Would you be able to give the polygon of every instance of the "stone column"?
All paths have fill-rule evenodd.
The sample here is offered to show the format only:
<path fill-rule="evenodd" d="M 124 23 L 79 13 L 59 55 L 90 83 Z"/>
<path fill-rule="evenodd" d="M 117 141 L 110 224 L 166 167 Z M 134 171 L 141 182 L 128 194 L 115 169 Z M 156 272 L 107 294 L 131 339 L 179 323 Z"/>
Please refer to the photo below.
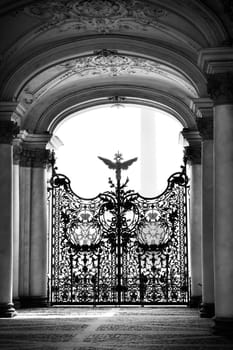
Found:
<path fill-rule="evenodd" d="M 214 197 L 214 260 L 215 282 L 215 333 L 228 333 L 232 334 L 233 324 L 233 229 L 233 72 L 220 73 L 210 74 L 208 78 L 208 90 L 214 102 Z M 232 53 L 232 65 L 233 63 L 233 51 Z"/>
<path fill-rule="evenodd" d="M 19 243 L 20 213 L 19 190 L 19 164 L 21 148 L 20 147 L 20 139 L 18 138 L 13 141 L 13 301 L 15 306 L 19 305 Z"/>
<path fill-rule="evenodd" d="M 200 317 L 214 317 L 214 279 L 213 256 L 213 118 L 211 117 L 197 118 L 198 128 L 202 138 L 202 302 L 200 310 Z"/>
<path fill-rule="evenodd" d="M 199 133 L 196 131 L 189 131 L 184 129 L 182 133 L 183 135 L 189 143 L 189 147 L 185 147 L 185 155 L 188 164 L 190 168 L 190 202 L 189 215 L 190 219 L 189 226 L 189 266 L 191 278 L 191 284 L 190 307 L 199 307 L 201 300 L 202 269 L 201 266 L 201 245 L 202 227 L 201 223 L 202 217 L 201 184 L 201 146 L 200 141 L 201 139 Z"/>
<path fill-rule="evenodd" d="M 28 135 L 24 141 L 24 147 L 21 156 L 21 168 L 26 176 L 23 180 L 24 187 L 28 188 L 30 196 L 24 196 L 24 203 L 23 216 L 25 216 L 29 209 L 30 216 L 25 225 L 21 226 L 21 236 L 24 243 L 21 247 L 21 255 L 23 258 L 21 261 L 21 268 L 25 276 L 21 283 L 20 301 L 23 307 L 38 307 L 47 306 L 47 244 L 48 240 L 47 217 L 47 195 L 46 166 L 50 157 L 50 151 L 44 148 L 51 135 L 43 135 L 39 141 L 38 135 Z"/>
<path fill-rule="evenodd" d="M 14 136 L 18 133 L 19 129 L 16 123 L 13 121 L 4 113 L 0 113 L 0 189 L 0 214 L 1 218 L 0 231 L 0 317 L 13 317 L 16 313 L 12 300 L 13 280 L 13 224 L 12 179 L 12 141 Z"/>

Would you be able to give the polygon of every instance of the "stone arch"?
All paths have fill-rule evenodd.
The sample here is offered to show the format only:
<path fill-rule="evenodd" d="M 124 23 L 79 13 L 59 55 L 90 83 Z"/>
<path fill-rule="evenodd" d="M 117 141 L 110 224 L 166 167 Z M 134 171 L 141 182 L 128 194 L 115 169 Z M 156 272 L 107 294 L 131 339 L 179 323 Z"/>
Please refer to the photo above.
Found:
<path fill-rule="evenodd" d="M 69 94 L 63 96 L 50 105 L 45 109 L 40 111 L 32 109 L 29 116 L 25 121 L 23 128 L 29 130 L 34 133 L 52 132 L 60 122 L 71 114 L 78 111 L 92 107 L 105 104 L 110 104 L 111 102 L 110 98 L 116 96 L 124 97 L 124 103 L 129 104 L 138 104 L 153 107 L 163 110 L 172 115 L 181 122 L 184 128 L 197 129 L 195 115 L 186 104 L 174 96 L 167 94 L 148 88 L 130 84 L 128 85 L 117 85 L 119 86 L 106 85 L 96 88 L 90 88 Z"/>

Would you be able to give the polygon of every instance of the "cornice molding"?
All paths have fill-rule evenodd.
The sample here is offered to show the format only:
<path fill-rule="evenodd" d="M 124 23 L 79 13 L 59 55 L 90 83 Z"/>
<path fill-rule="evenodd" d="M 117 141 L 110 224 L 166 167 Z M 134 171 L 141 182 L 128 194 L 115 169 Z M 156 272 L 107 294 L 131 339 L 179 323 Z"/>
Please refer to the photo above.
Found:
<path fill-rule="evenodd" d="M 198 65 L 203 72 L 209 74 L 221 73 L 231 71 L 233 71 L 233 47 L 220 47 L 216 48 L 212 48 L 202 49 L 199 54 L 198 61 Z"/>
<path fill-rule="evenodd" d="M 21 120 L 25 114 L 25 110 L 21 103 L 16 102 L 0 101 L 0 121 L 3 120 L 11 121 L 16 122 L 19 126 L 21 122 Z"/>
<path fill-rule="evenodd" d="M 182 131 L 182 133 L 183 137 L 187 140 L 190 146 L 194 146 L 200 147 L 201 143 L 201 136 L 199 131 L 197 130 L 193 130 L 186 128 L 185 127 Z"/>
<path fill-rule="evenodd" d="M 213 105 L 214 107 L 213 100 L 210 98 L 199 98 L 197 99 L 192 99 L 191 103 L 190 108 L 195 114 L 198 117 L 196 118 L 208 117 L 213 118 Z"/>

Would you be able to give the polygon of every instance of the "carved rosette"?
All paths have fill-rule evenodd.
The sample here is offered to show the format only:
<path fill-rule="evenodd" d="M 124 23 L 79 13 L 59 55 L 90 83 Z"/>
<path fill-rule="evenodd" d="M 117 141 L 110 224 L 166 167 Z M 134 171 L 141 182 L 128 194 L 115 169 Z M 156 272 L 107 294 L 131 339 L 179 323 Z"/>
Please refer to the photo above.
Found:
<path fill-rule="evenodd" d="M 197 120 L 197 124 L 199 132 L 202 138 L 202 140 L 213 140 L 213 119 L 211 118 L 206 117 L 204 118 L 198 118 Z"/>
<path fill-rule="evenodd" d="M 33 149 L 22 149 L 20 153 L 20 165 L 24 167 L 45 167 L 51 162 L 52 156 L 50 151 L 45 149 L 35 148 Z"/>
<path fill-rule="evenodd" d="M 212 75 L 208 75 L 208 84 L 207 86 L 208 92 L 210 96 L 213 100 L 215 105 L 229 104 L 233 104 L 233 72 L 227 72 L 225 73 L 217 73 Z"/>
<path fill-rule="evenodd" d="M 201 164 L 201 147 L 200 145 L 197 145 L 193 146 L 189 146 L 185 147 L 184 154 L 184 159 L 188 162 L 192 164 Z"/>
<path fill-rule="evenodd" d="M 0 121 L 0 144 L 12 144 L 13 139 L 16 137 L 19 132 L 19 127 L 16 122 L 11 121 L 4 120 Z"/>

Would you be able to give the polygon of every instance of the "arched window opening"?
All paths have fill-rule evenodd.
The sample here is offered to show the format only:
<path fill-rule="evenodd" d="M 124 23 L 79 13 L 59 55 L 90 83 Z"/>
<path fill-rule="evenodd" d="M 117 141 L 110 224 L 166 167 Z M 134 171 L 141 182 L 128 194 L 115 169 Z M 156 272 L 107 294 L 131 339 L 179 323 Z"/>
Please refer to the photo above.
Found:
<path fill-rule="evenodd" d="M 73 191 L 82 197 L 89 198 L 94 196 L 101 192 L 108 190 L 108 177 L 114 179 L 115 175 L 112 170 L 108 169 L 98 158 L 99 156 L 113 160 L 115 154 L 119 151 L 125 160 L 136 157 L 139 159 L 126 171 L 123 171 L 123 176 L 129 178 L 128 188 L 149 197 L 159 195 L 166 187 L 168 177 L 174 172 L 179 171 L 182 164 L 183 152 L 182 145 L 179 144 L 179 135 L 182 129 L 181 123 L 169 114 L 160 110 L 142 106 L 127 105 L 119 108 L 108 106 L 104 106 L 79 112 L 72 115 L 57 127 L 54 133 L 64 144 L 56 152 L 58 171 L 64 174 L 70 178 Z"/>

